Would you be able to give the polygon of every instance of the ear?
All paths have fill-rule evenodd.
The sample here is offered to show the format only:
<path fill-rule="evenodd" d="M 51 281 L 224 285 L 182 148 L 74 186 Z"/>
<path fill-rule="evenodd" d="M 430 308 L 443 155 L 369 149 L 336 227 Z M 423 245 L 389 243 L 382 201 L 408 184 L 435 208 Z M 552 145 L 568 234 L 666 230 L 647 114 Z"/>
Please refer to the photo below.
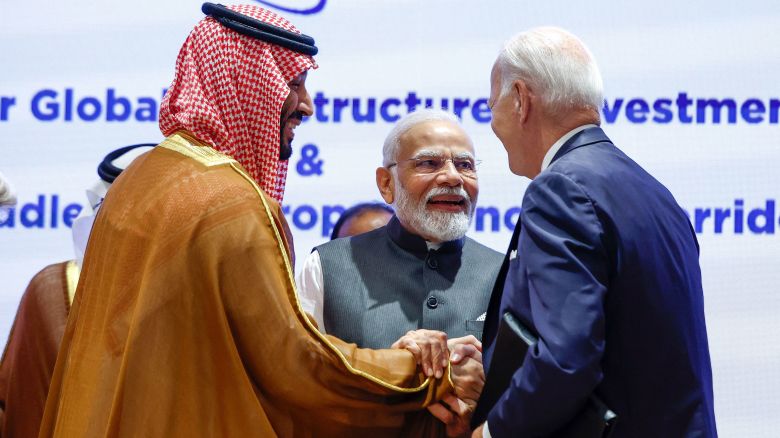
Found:
<path fill-rule="evenodd" d="M 531 109 L 532 93 L 526 82 L 519 79 L 512 82 L 512 92 L 514 100 L 515 110 L 518 115 L 520 123 L 524 123 L 528 117 Z"/>
<path fill-rule="evenodd" d="M 393 177 L 391 171 L 384 167 L 380 167 L 376 169 L 376 183 L 380 193 L 382 197 L 387 204 L 392 204 L 394 200 L 394 189 L 395 185 L 393 181 Z"/>

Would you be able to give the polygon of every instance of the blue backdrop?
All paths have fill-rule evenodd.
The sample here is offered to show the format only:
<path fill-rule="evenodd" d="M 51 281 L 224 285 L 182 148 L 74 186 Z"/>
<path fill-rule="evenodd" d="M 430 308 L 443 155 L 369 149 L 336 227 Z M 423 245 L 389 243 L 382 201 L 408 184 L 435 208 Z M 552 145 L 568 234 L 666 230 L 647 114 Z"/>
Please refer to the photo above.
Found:
<path fill-rule="evenodd" d="M 461 116 L 481 158 L 479 210 L 469 235 L 503 253 L 528 180 L 509 174 L 504 150 L 490 130 L 487 105 L 490 67 L 503 41 L 520 30 L 539 25 L 557 25 L 571 30 L 587 43 L 601 66 L 607 91 L 602 124 L 614 142 L 669 187 L 689 215 L 700 240 L 708 325 L 715 383 L 716 411 L 722 436 L 775 436 L 780 428 L 780 345 L 777 341 L 780 273 L 780 211 L 776 205 L 780 184 L 777 74 L 780 70 L 780 4 L 774 1 L 731 1 L 575 2 L 458 1 L 272 0 L 259 2 L 283 14 L 318 41 L 320 69 L 310 74 L 308 84 L 316 103 L 316 115 L 298 129 L 284 204 L 300 255 L 324 240 L 342 208 L 360 201 L 380 199 L 374 184 L 374 170 L 381 162 L 381 144 L 395 119 L 421 105 L 447 108 Z M 175 57 L 190 28 L 201 17 L 199 0 L 141 0 L 133 2 L 72 0 L 68 2 L 3 2 L 0 22 L 0 170 L 16 184 L 20 203 L 0 228 L 0 343 L 5 341 L 21 294 L 30 278 L 45 265 L 73 258 L 69 225 L 87 201 L 83 191 L 96 180 L 96 164 L 110 150 L 123 145 L 161 140 L 155 119 L 164 90 L 172 78 Z"/>

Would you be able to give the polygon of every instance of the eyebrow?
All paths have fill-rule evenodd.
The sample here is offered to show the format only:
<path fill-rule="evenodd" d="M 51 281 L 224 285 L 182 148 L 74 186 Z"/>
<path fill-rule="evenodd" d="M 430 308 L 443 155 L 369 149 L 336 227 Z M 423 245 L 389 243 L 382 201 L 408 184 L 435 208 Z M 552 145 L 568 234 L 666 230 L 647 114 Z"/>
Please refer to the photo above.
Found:
<path fill-rule="evenodd" d="M 424 149 L 417 152 L 411 159 L 426 158 L 442 158 L 443 154 L 439 152 L 426 149 Z M 453 155 L 454 159 L 473 159 L 475 158 L 471 153 L 467 152 L 461 152 Z"/>
<path fill-rule="evenodd" d="M 458 159 L 469 159 L 474 160 L 475 158 L 473 154 L 466 152 L 463 152 L 455 154 L 453 158 Z"/>

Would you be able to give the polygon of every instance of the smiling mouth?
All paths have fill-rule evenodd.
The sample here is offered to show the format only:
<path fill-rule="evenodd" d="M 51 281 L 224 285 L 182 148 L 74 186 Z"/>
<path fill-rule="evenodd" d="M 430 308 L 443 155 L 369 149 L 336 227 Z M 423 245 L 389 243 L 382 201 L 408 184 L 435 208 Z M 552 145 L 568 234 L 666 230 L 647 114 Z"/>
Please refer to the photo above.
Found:
<path fill-rule="evenodd" d="M 292 143 L 295 136 L 294 130 L 302 123 L 302 114 L 298 111 L 296 111 L 291 114 L 286 119 L 282 119 L 280 126 L 280 147 L 279 154 L 280 160 L 285 161 L 291 157 L 292 153 Z"/>
<path fill-rule="evenodd" d="M 465 205 L 465 201 L 461 200 L 462 201 L 428 201 L 429 204 L 438 205 L 446 205 L 461 206 Z"/>
<path fill-rule="evenodd" d="M 301 123 L 301 119 L 290 118 L 292 119 L 288 119 L 287 124 L 287 128 L 292 131 L 296 129 Z"/>
<path fill-rule="evenodd" d="M 291 142 L 295 135 L 295 130 L 301 123 L 301 119 L 293 117 L 291 117 L 285 122 L 284 129 L 284 133 L 286 138 L 287 136 L 287 141 Z"/>
<path fill-rule="evenodd" d="M 461 207 L 465 206 L 466 202 L 464 198 L 460 196 L 435 196 L 426 202 L 431 205 L 453 207 Z"/>

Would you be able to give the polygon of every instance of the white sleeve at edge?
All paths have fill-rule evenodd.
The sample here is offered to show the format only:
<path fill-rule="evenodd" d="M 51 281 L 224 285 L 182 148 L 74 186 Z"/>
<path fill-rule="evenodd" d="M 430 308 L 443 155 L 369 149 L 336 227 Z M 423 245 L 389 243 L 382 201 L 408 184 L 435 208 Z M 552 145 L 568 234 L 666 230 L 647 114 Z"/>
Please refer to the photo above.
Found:
<path fill-rule="evenodd" d="M 296 280 L 298 296 L 303 310 L 313 316 L 316 321 L 321 332 L 325 334 L 323 313 L 324 291 L 321 261 L 318 253 L 315 249 L 307 256 Z"/>
<path fill-rule="evenodd" d="M 487 421 L 484 424 L 482 431 L 482 437 L 485 438 L 492 438 L 490 434 Z"/>

